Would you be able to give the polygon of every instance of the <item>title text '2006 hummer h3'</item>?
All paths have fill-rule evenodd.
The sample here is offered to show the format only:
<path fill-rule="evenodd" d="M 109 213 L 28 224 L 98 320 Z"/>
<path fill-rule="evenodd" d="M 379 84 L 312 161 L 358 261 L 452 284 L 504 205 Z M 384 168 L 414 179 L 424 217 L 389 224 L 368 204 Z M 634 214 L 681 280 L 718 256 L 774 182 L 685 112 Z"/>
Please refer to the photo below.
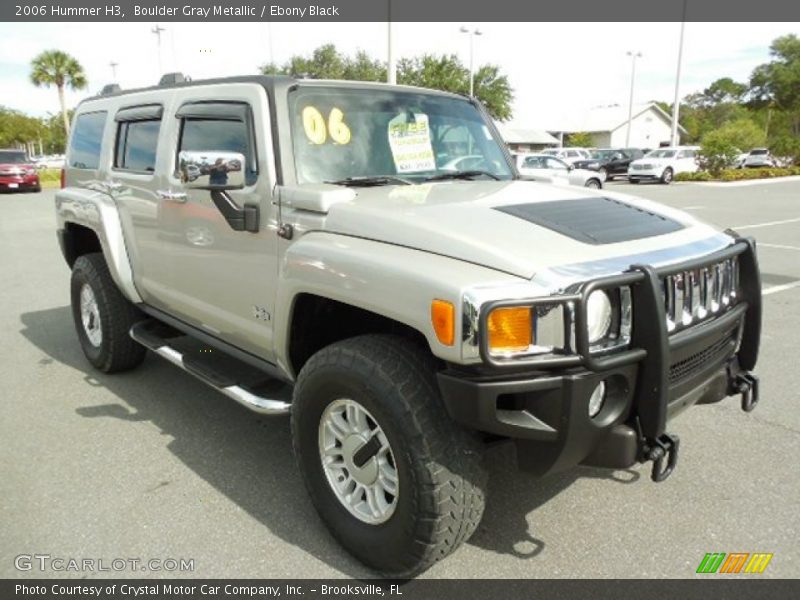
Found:
<path fill-rule="evenodd" d="M 485 482 L 481 453 L 487 441 L 513 440 L 520 467 L 541 475 L 583 464 L 619 469 L 652 461 L 652 479 L 664 480 L 677 465 L 678 439 L 666 431 L 670 418 L 685 408 L 737 395 L 747 411 L 759 400 L 755 368 L 760 336 L 760 278 L 753 241 L 715 230 L 685 214 L 651 202 L 618 194 L 521 181 L 493 123 L 477 101 L 449 93 L 377 84 L 246 77 L 190 82 L 175 74 L 155 87 L 127 92 L 114 88 L 81 103 L 76 112 L 63 188 L 56 196 L 59 240 L 72 273 L 71 296 L 78 337 L 89 362 L 106 373 L 136 367 L 148 348 L 239 402 L 263 414 L 290 414 L 296 459 L 315 507 L 335 537 L 364 563 L 386 574 L 410 576 L 450 553 L 473 533 L 483 513 Z"/>

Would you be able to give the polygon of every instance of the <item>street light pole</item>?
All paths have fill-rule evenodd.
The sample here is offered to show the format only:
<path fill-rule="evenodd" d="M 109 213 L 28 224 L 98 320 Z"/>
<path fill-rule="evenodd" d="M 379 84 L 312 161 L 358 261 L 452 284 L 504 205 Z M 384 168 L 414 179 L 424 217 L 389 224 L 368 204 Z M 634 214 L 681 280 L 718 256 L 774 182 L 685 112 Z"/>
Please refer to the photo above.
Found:
<path fill-rule="evenodd" d="M 474 37 L 483 35 L 481 31 L 477 29 L 471 30 L 464 26 L 461 26 L 460 32 L 468 34 L 470 42 L 469 63 L 470 80 L 469 81 L 469 96 L 474 97 Z"/>
<path fill-rule="evenodd" d="M 161 49 L 161 34 L 167 29 L 160 27 L 157 23 L 151 30 L 152 33 L 156 35 L 157 39 L 158 57 L 158 62 L 159 78 L 163 72 L 162 66 Z"/>
<path fill-rule="evenodd" d="M 679 144 L 678 126 L 679 122 L 680 100 L 679 93 L 681 73 L 683 48 L 686 19 L 687 0 L 683 0 L 683 11 L 680 31 L 675 88 L 671 129 L 671 135 L 670 142 L 673 147 Z"/>
<path fill-rule="evenodd" d="M 112 70 L 112 78 L 113 82 L 116 82 L 116 67 L 120 64 L 114 61 L 111 61 L 109 64 Z"/>
<path fill-rule="evenodd" d="M 629 107 L 626 137 L 626 147 L 630 146 L 630 139 L 633 110 L 634 90 L 636 66 L 636 59 L 643 56 L 641 52 L 628 51 L 626 54 L 631 57 L 632 61 L 630 90 L 629 103 Z"/>
<path fill-rule="evenodd" d="M 387 5 L 388 10 L 387 27 L 387 82 L 392 85 L 396 84 L 396 60 L 394 54 L 393 40 L 392 9 L 392 0 L 388 0 Z"/>

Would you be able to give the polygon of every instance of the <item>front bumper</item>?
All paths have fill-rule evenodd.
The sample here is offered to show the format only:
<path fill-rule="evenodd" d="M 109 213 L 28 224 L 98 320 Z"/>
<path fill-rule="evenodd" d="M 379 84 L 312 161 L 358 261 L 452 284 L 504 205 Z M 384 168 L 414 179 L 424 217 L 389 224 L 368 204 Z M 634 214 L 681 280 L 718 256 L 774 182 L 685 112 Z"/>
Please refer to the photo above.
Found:
<path fill-rule="evenodd" d="M 581 464 L 623 469 L 648 458 L 647 449 L 664 436 L 667 420 L 692 405 L 717 402 L 728 396 L 744 392 L 743 383 L 756 364 L 760 335 L 761 309 L 760 279 L 753 240 L 740 240 L 730 248 L 698 260 L 657 270 L 644 266 L 632 267 L 629 273 L 588 283 L 575 299 L 577 315 L 583 314 L 582 306 L 592 289 L 622 284 L 631 285 L 634 317 L 633 336 L 629 349 L 603 358 L 590 355 L 586 338 L 578 335 L 577 348 L 580 356 L 559 362 L 550 361 L 547 367 L 510 376 L 499 366 L 479 374 L 460 371 L 456 366 L 438 374 L 443 400 L 452 418 L 470 428 L 516 440 L 519 467 L 542 475 Z M 740 268 L 739 301 L 726 312 L 713 319 L 668 336 L 663 298 L 659 277 L 712 264 L 737 255 Z M 598 415 L 590 419 L 588 409 L 589 397 L 602 380 L 606 386 L 606 400 Z"/>

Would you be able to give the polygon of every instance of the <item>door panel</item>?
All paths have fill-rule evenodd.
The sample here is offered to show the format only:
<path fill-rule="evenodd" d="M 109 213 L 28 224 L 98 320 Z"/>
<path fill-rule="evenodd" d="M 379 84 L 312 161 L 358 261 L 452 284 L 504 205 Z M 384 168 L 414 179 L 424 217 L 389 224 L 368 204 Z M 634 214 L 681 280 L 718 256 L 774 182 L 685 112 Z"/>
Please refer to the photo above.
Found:
<path fill-rule="evenodd" d="M 277 229 L 271 194 L 274 181 L 274 158 L 269 138 L 270 133 L 267 97 L 263 88 L 253 83 L 203 88 L 188 88 L 176 91 L 173 114 L 182 114 L 171 140 L 171 165 L 165 176 L 167 191 L 186 193 L 184 201 L 160 200 L 158 207 L 159 237 L 169 263 L 170 285 L 161 292 L 171 314 L 267 361 L 273 358 L 272 336 L 277 267 Z M 243 189 L 227 192 L 238 205 L 246 204 L 260 206 L 259 232 L 233 231 L 213 202 L 209 191 L 184 188 L 176 173 L 176 155 L 180 149 L 198 151 L 232 151 L 246 154 L 246 184 Z M 186 111 L 186 105 L 214 102 L 221 110 Z M 227 103 L 232 109 L 228 115 L 224 108 Z M 246 115 L 238 121 L 235 115 Z"/>

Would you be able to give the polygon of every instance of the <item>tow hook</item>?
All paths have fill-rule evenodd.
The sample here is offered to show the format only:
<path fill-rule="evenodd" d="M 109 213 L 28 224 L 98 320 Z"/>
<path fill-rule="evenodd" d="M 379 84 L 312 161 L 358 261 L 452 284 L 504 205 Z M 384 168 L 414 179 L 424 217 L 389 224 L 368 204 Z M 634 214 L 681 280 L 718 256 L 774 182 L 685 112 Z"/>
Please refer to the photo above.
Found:
<path fill-rule="evenodd" d="M 651 475 L 652 482 L 661 482 L 667 479 L 674 470 L 678 459 L 679 439 L 676 435 L 664 433 L 654 440 L 650 440 L 645 442 L 643 450 L 644 459 L 653 461 L 653 467 Z"/>
<path fill-rule="evenodd" d="M 732 386 L 732 394 L 741 394 L 741 407 L 743 411 L 750 412 L 755 408 L 759 401 L 759 381 L 758 377 L 750 373 L 745 372 L 737 374 L 733 381 Z"/>

